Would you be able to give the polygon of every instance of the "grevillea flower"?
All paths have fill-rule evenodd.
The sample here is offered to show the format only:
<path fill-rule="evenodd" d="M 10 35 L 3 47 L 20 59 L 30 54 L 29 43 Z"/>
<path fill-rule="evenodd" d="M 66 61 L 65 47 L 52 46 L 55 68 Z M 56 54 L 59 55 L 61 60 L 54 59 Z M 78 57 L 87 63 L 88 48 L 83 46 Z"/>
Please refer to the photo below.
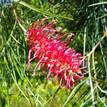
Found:
<path fill-rule="evenodd" d="M 82 60 L 82 56 L 80 53 L 76 53 L 74 49 L 70 48 L 67 46 L 69 42 L 71 37 L 72 37 L 72 34 L 67 37 L 63 42 L 62 38 L 63 38 L 65 34 L 58 31 L 57 31 L 55 26 L 56 22 L 57 21 L 53 21 L 49 23 L 47 23 L 47 18 L 46 18 L 39 20 L 33 23 L 29 28 L 27 33 L 28 45 L 29 49 L 28 62 L 29 67 L 32 60 L 37 60 L 38 62 L 34 70 L 33 76 L 35 73 L 36 70 L 37 72 L 38 68 L 41 68 L 43 70 L 47 71 L 48 70 L 47 74 L 47 78 L 56 78 L 59 80 L 60 84 L 60 86 L 65 86 L 68 88 L 72 88 L 74 84 L 75 81 L 80 80 L 83 76 L 82 69 L 81 71 Z"/>

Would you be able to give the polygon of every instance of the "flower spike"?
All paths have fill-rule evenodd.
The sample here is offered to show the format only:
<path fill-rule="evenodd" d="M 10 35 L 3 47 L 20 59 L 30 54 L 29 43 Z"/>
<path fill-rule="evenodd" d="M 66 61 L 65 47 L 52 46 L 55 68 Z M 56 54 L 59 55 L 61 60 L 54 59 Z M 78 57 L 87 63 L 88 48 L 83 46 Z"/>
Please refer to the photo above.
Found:
<path fill-rule="evenodd" d="M 47 16 L 46 18 L 39 20 L 33 23 L 29 28 L 27 32 L 28 45 L 29 49 L 28 61 L 28 65 L 30 66 L 30 62 L 35 59 L 36 60 L 38 60 L 38 63 L 34 70 L 33 76 L 36 73 L 34 72 L 38 70 L 37 69 L 41 67 L 42 68 L 43 66 L 48 69 L 47 76 L 47 78 L 56 78 L 59 80 L 60 84 L 60 86 L 64 86 L 68 88 L 72 88 L 74 86 L 74 82 L 83 78 L 83 73 L 81 69 L 82 63 L 83 62 L 81 53 L 75 53 L 77 52 L 73 49 L 68 47 L 69 42 L 71 41 L 71 37 L 75 35 L 72 33 L 64 41 L 60 40 L 63 38 L 64 34 L 65 33 L 60 33 L 60 31 L 56 31 L 58 30 L 55 28 L 56 21 L 53 21 L 48 23 L 47 20 Z M 31 56 L 32 53 L 32 58 Z"/>

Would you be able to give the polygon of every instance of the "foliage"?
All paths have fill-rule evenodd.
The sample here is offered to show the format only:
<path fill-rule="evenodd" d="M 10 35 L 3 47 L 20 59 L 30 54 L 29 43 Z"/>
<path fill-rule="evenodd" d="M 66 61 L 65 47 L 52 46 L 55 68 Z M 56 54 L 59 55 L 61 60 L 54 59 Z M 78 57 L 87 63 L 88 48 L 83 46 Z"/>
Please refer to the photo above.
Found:
<path fill-rule="evenodd" d="M 107 60 L 107 43 L 106 45 L 107 39 L 107 7 L 106 9 L 107 2 L 102 0 L 61 0 L 21 0 L 17 2 L 13 2 L 13 6 L 4 6 L 0 7 L 0 107 L 22 107 L 22 105 L 28 107 L 69 107 L 92 107 L 90 106 L 106 107 L 107 105 Z M 71 90 L 63 88 L 62 89 L 58 87 L 58 81 L 53 81 L 47 80 L 44 75 L 43 75 L 38 71 L 35 77 L 33 77 L 30 75 L 34 68 L 37 62 L 33 62 L 30 69 L 28 69 L 27 60 L 28 53 L 28 49 L 26 39 L 26 31 L 29 25 L 34 21 L 43 17 L 48 16 L 50 20 L 54 19 L 58 19 L 58 25 L 63 26 L 67 30 L 76 34 L 70 46 L 78 51 L 83 53 L 84 56 L 86 56 L 86 60 L 83 65 L 86 66 L 84 79 L 76 84 L 74 88 Z"/>

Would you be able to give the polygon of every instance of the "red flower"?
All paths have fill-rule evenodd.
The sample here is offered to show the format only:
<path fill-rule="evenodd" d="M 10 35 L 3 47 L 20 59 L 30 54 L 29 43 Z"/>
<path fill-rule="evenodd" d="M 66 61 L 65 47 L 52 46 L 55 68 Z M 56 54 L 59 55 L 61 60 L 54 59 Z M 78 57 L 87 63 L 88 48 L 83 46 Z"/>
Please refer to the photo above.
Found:
<path fill-rule="evenodd" d="M 47 78 L 57 77 L 60 82 L 61 87 L 63 85 L 64 85 L 68 88 L 72 88 L 74 84 L 74 82 L 82 78 L 83 76 L 83 74 L 80 68 L 82 63 L 82 61 L 81 57 L 82 57 L 80 53 L 76 53 L 74 49 L 68 47 L 67 45 L 69 42 L 72 36 L 72 34 L 70 35 L 69 36 L 64 42 L 60 40 L 63 38 L 64 34 L 61 33 L 56 30 L 55 25 L 55 23 L 57 22 L 53 21 L 49 23 L 45 23 L 47 22 L 46 20 L 47 18 L 40 20 L 32 24 L 28 30 L 27 35 L 29 51 L 28 60 L 29 67 L 30 65 L 30 60 L 31 62 L 34 58 L 35 59 L 39 61 L 34 70 L 35 71 L 39 68 L 47 68 L 48 70 Z M 31 55 L 32 53 L 32 57 L 31 59 Z M 34 73 L 33 76 L 35 73 L 34 71 Z"/>

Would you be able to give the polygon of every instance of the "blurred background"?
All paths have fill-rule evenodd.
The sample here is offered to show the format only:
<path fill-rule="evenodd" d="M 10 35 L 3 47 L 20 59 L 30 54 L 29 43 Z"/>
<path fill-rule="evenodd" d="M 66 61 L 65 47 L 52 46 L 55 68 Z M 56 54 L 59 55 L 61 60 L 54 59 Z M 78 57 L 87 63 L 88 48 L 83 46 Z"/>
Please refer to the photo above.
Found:
<path fill-rule="evenodd" d="M 29 107 L 107 107 L 107 43 L 107 0 L 0 0 L 0 107 L 20 107 L 24 106 Z M 50 21 L 54 19 L 57 20 L 57 26 L 62 26 L 67 32 L 71 32 L 76 35 L 73 40 L 69 46 L 82 54 L 87 57 L 86 61 L 83 65 L 87 68 L 84 69 L 85 75 L 81 81 L 77 82 L 72 90 L 64 88 L 65 87 L 59 88 L 58 81 L 53 80 L 47 80 L 45 75 L 41 75 L 41 71 L 36 72 L 36 75 L 33 77 L 30 75 L 34 68 L 37 63 L 35 61 L 31 63 L 31 67 L 29 70 L 27 63 L 28 50 L 27 43 L 26 32 L 31 23 L 35 21 L 44 17 L 47 15 Z M 28 74 L 25 73 L 28 72 Z"/>

